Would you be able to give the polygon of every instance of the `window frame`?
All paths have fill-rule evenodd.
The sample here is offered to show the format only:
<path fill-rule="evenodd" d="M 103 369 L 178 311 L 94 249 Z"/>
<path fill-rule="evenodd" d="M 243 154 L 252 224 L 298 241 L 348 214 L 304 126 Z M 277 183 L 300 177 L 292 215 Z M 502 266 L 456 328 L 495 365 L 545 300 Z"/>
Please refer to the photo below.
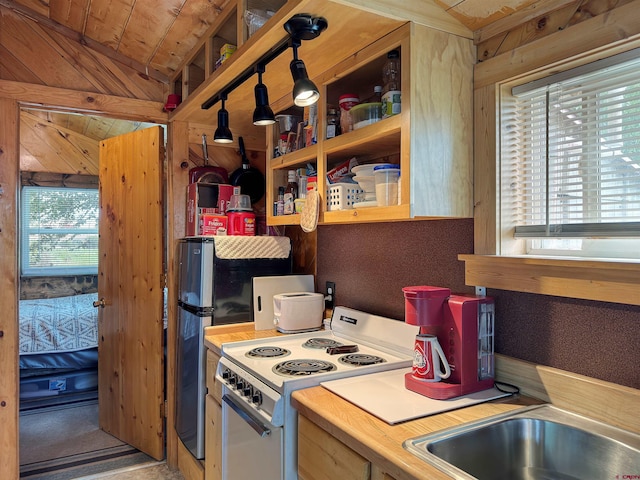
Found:
<path fill-rule="evenodd" d="M 88 275 L 96 275 L 98 272 L 98 259 L 97 255 L 95 265 L 87 266 L 73 266 L 65 267 L 61 266 L 47 267 L 38 267 L 30 266 L 29 261 L 29 240 L 30 234 L 36 230 L 25 225 L 25 216 L 28 215 L 27 196 L 24 189 L 59 190 L 92 191 L 99 191 L 95 188 L 51 186 L 23 185 L 20 192 L 21 197 L 20 204 L 21 212 L 19 222 L 20 267 L 20 273 L 22 277 L 61 276 Z M 62 234 L 66 233 L 91 234 L 99 235 L 99 221 L 97 219 L 95 228 L 88 229 L 84 228 L 72 229 L 74 228 L 65 228 L 53 229 L 52 232 Z"/>
<path fill-rule="evenodd" d="M 476 64 L 474 74 L 474 255 L 459 255 L 458 259 L 465 263 L 465 280 L 467 285 L 515 291 L 635 305 L 640 305 L 640 263 L 635 261 L 609 261 L 594 259 L 522 256 L 521 239 L 513 239 L 508 243 L 499 241 L 508 233 L 501 223 L 498 194 L 506 195 L 500 184 L 498 156 L 500 147 L 499 128 L 499 98 L 501 89 L 545 76 L 618 53 L 640 47 L 640 13 L 631 5 L 625 5 L 609 12 L 548 35 Z"/>

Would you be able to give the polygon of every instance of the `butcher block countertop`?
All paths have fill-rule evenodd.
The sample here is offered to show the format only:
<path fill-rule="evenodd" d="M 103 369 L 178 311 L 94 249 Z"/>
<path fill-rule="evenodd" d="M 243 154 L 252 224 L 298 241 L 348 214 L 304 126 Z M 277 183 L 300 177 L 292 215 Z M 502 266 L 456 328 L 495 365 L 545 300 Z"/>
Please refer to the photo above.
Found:
<path fill-rule="evenodd" d="M 549 367 L 537 365 L 496 354 L 496 374 L 498 379 L 519 386 L 522 394 L 401 423 L 390 425 L 320 386 L 296 391 L 292 394 L 293 405 L 304 416 L 396 480 L 413 479 L 445 480 L 452 478 L 403 449 L 402 443 L 408 439 L 533 404 L 548 402 L 565 409 L 635 432 L 640 433 L 640 418 L 637 414 L 637 407 L 640 403 L 640 390 L 622 386 Z M 222 343 L 277 336 L 281 334 L 274 330 L 255 331 L 252 323 L 207 327 L 205 334 L 205 345 L 220 355 Z"/>

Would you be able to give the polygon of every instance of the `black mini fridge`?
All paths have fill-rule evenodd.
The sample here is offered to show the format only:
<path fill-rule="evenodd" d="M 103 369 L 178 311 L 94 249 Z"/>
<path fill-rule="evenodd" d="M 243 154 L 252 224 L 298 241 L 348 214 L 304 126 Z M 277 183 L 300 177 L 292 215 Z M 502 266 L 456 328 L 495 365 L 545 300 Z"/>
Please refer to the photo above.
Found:
<path fill-rule="evenodd" d="M 177 349 L 175 426 L 180 439 L 197 459 L 204 459 L 204 440 L 206 381 L 205 377 L 206 361 L 206 350 L 204 344 L 204 331 L 207 326 L 229 324 L 253 321 L 252 292 L 252 278 L 258 276 L 286 275 L 292 272 L 291 244 L 289 237 L 263 236 L 220 236 L 216 237 L 187 237 L 178 242 L 178 285 L 177 314 L 178 330 Z"/>

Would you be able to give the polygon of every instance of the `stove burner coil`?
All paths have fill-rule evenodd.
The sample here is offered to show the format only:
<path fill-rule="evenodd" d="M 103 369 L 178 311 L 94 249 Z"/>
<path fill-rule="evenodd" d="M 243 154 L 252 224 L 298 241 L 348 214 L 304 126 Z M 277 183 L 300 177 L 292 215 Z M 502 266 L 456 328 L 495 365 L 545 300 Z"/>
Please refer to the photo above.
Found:
<path fill-rule="evenodd" d="M 319 373 L 331 372 L 337 368 L 334 364 L 326 361 L 311 359 L 293 359 L 276 364 L 273 368 L 273 372 L 282 376 L 306 376 Z"/>
<path fill-rule="evenodd" d="M 358 366 L 364 366 L 387 362 L 384 358 L 375 355 L 365 354 L 360 354 L 356 353 L 342 356 L 338 359 L 340 363 L 347 365 Z"/>
<path fill-rule="evenodd" d="M 256 358 L 266 358 L 281 357 L 289 355 L 291 352 L 288 350 L 280 347 L 272 346 L 260 346 L 262 347 L 257 347 L 249 351 L 245 354 L 247 357 Z"/>
<path fill-rule="evenodd" d="M 306 341 L 302 346 L 306 348 L 317 349 L 325 349 L 328 347 L 337 347 L 342 346 L 342 344 L 334 340 L 327 338 L 323 338 L 311 338 Z"/>

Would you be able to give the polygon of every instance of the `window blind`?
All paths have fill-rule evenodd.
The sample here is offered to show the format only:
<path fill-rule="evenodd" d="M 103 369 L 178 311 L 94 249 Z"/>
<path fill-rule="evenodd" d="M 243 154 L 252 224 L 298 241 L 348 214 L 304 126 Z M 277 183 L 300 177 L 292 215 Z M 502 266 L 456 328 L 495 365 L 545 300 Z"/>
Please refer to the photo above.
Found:
<path fill-rule="evenodd" d="M 83 274 L 97 273 L 98 255 L 98 219 L 99 205 L 97 189 L 88 189 L 26 186 L 22 189 L 21 207 L 21 261 L 22 271 L 24 275 Z"/>
<path fill-rule="evenodd" d="M 618 64 L 608 59 L 604 66 L 595 64 L 514 89 L 502 102 L 501 169 L 504 184 L 510 191 L 508 209 L 514 217 L 516 237 L 640 237 L 640 57 L 640 52 L 625 55 Z"/>

